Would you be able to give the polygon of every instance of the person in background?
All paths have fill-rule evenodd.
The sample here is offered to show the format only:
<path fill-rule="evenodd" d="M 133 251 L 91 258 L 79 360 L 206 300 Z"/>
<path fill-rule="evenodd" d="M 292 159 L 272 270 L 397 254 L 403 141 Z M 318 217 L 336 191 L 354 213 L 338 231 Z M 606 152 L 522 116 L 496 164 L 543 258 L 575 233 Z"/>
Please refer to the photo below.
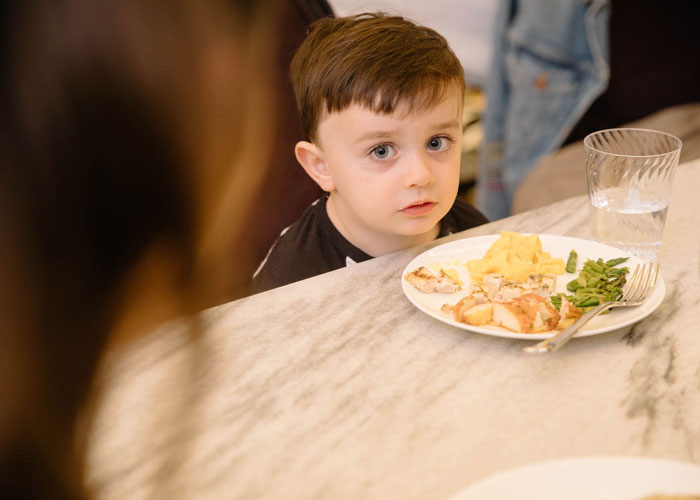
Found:
<path fill-rule="evenodd" d="M 398 17 L 378 13 L 319 20 L 298 50 L 291 64 L 291 77 L 303 128 L 308 140 L 297 142 L 295 149 L 296 159 L 325 193 L 311 205 L 298 221 L 283 231 L 254 275 L 253 292 L 259 292 L 413 246 L 487 222 L 481 212 L 455 198 L 458 190 L 462 131 L 462 103 L 465 85 L 462 67 L 443 37 L 433 30 Z"/>
<path fill-rule="evenodd" d="M 250 165 L 265 165 L 267 150 L 261 146 L 274 102 L 267 91 L 269 58 L 265 47 L 276 31 L 263 14 L 271 2 L 160 0 L 148 1 L 26 0 L 3 3 L 0 19 L 2 73 L 0 88 L 0 378 L 0 499 L 86 499 L 82 478 L 84 405 L 93 387 L 93 376 L 104 349 L 127 343 L 163 321 L 198 311 L 220 287 L 219 280 L 247 282 L 230 263 L 230 249 L 246 252 L 242 229 L 264 170 Z"/>
<path fill-rule="evenodd" d="M 544 0 L 501 0 L 494 31 L 493 57 L 485 89 L 487 105 L 483 118 L 484 132 L 477 182 L 476 206 L 492 220 L 510 216 L 513 196 L 527 174 L 548 154 L 597 130 L 621 126 L 671 106 L 700 101 L 700 73 L 695 68 L 700 52 L 700 44 L 695 34 L 700 18 L 700 4 L 693 0 L 681 0 L 667 4 L 649 0 L 563 0 L 556 2 Z M 546 182 L 537 186 L 543 190 L 550 188 Z M 537 197 L 537 190 L 529 195 Z"/>
<path fill-rule="evenodd" d="M 559 146 L 590 104 L 605 88 L 609 77 L 607 24 L 609 17 L 609 6 L 606 0 L 585 1 L 567 0 L 560 2 L 501 0 L 496 18 L 491 67 L 484 90 L 488 102 L 483 116 L 484 136 L 479 162 L 475 203 L 490 219 L 499 219 L 510 215 L 510 205 L 513 194 L 522 179 L 541 157 Z"/>

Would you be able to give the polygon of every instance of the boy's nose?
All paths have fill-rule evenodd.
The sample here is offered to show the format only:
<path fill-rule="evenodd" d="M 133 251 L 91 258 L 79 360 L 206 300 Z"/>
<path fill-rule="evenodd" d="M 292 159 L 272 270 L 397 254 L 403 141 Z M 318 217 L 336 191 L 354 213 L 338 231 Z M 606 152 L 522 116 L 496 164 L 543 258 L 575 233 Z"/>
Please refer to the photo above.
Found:
<path fill-rule="evenodd" d="M 418 155 L 410 161 L 406 168 L 404 176 L 404 183 L 405 187 L 424 186 L 432 182 L 433 178 L 432 170 L 428 159 Z"/>

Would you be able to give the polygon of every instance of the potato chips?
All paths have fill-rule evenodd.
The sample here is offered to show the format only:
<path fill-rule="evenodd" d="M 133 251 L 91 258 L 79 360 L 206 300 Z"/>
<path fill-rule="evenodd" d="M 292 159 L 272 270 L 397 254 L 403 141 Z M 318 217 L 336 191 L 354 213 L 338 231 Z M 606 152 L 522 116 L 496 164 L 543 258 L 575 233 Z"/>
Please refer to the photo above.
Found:
<path fill-rule="evenodd" d="M 502 275 L 505 279 L 512 280 L 526 281 L 529 275 L 535 273 L 543 273 L 564 274 L 565 264 L 562 258 L 552 258 L 550 254 L 542 251 L 542 245 L 538 235 L 523 235 L 516 232 L 502 231 L 498 240 L 493 243 L 482 259 L 469 260 L 466 265 L 473 282 L 477 283 L 481 282 L 485 274 L 494 273 Z"/>

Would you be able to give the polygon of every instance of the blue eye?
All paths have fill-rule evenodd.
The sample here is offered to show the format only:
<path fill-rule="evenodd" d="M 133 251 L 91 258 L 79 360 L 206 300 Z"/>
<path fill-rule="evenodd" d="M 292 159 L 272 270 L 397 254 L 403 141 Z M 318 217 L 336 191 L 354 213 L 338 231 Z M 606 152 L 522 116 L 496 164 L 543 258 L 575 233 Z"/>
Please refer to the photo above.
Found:
<path fill-rule="evenodd" d="M 378 159 L 385 159 L 391 156 L 394 149 L 392 146 L 385 144 L 381 144 L 374 147 L 371 151 L 371 155 Z"/>
<path fill-rule="evenodd" d="M 433 137 L 428 141 L 427 145 L 427 149 L 436 151 L 440 151 L 446 149 L 451 141 L 446 137 Z"/>

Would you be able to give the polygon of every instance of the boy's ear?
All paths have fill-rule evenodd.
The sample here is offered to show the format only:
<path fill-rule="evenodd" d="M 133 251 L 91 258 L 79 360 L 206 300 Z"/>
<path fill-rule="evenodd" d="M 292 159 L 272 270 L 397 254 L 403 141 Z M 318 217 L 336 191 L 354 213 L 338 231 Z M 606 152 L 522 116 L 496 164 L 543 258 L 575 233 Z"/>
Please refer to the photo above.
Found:
<path fill-rule="evenodd" d="M 302 166 L 310 177 L 326 192 L 331 192 L 334 188 L 334 184 L 326 163 L 323 153 L 315 144 L 305 141 L 299 141 L 295 147 L 295 155 L 298 161 Z"/>

